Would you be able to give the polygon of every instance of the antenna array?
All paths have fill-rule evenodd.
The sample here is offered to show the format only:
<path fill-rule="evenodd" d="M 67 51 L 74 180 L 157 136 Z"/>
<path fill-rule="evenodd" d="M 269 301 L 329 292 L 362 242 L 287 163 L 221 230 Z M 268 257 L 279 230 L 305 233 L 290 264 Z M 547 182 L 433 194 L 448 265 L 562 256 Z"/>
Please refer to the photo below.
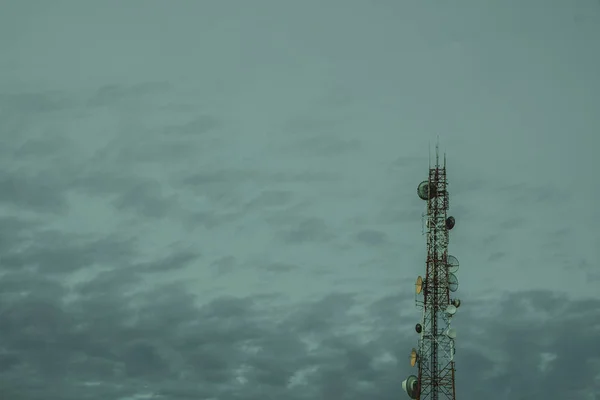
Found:
<path fill-rule="evenodd" d="M 429 165 L 429 178 L 418 186 L 417 193 L 419 197 L 427 202 L 427 210 L 423 217 L 426 221 L 424 225 L 427 242 L 426 273 L 423 279 L 420 275 L 416 281 L 415 293 L 417 306 L 422 310 L 422 319 L 414 328 L 419 335 L 418 348 L 412 350 L 410 356 L 410 365 L 418 369 L 417 375 L 410 375 L 401 385 L 411 399 L 424 400 L 456 399 L 455 392 L 455 366 L 454 362 L 456 331 L 451 326 L 451 321 L 461 304 L 460 300 L 456 298 L 451 299 L 449 295 L 458 289 L 458 279 L 456 274 L 459 268 L 458 258 L 448 255 L 449 233 L 456 224 L 455 218 L 447 215 L 449 208 L 449 194 L 447 188 L 445 153 L 442 166 L 439 159 L 439 145 L 436 144 L 435 165 Z"/>

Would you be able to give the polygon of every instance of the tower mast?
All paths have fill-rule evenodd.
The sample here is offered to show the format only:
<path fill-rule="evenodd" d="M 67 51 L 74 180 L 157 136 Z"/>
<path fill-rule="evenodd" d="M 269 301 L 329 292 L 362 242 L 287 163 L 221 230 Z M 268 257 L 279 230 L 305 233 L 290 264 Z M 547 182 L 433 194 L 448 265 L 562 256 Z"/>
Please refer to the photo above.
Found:
<path fill-rule="evenodd" d="M 419 197 L 427 202 L 425 217 L 425 232 L 427 239 L 427 249 L 425 278 L 418 276 L 416 284 L 416 304 L 422 311 L 422 319 L 414 328 L 419 335 L 418 346 L 411 351 L 410 364 L 418 370 L 417 375 L 411 375 L 401 384 L 411 399 L 422 400 L 455 400 L 455 385 L 454 344 L 457 332 L 451 327 L 451 320 L 460 305 L 460 299 L 451 299 L 450 295 L 458 289 L 458 280 L 456 274 L 459 267 L 458 259 L 448 254 L 449 232 L 455 225 L 454 217 L 448 216 L 449 202 L 448 184 L 446 174 L 446 154 L 443 158 L 443 164 L 440 164 L 439 144 L 436 144 L 435 165 L 429 165 L 429 178 L 418 186 L 417 193 Z"/>

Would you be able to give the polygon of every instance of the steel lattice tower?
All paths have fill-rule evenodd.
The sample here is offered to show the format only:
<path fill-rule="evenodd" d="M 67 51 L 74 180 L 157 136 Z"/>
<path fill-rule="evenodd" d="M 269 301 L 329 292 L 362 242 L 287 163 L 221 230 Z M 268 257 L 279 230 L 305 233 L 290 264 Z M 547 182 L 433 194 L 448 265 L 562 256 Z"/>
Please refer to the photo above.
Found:
<path fill-rule="evenodd" d="M 455 226 L 455 218 L 448 216 L 449 202 L 448 184 L 446 173 L 446 158 L 444 153 L 443 165 L 440 165 L 438 146 L 436 144 L 435 165 L 430 164 L 428 181 L 422 181 L 417 190 L 419 197 L 427 202 L 426 212 L 424 216 L 424 233 L 427 237 L 426 278 L 419 276 L 416 283 L 416 304 L 422 311 L 422 319 L 414 328 L 419 335 L 418 348 L 411 351 L 411 366 L 416 367 L 419 375 L 411 375 L 401 384 L 411 399 L 424 400 L 455 399 L 455 386 L 454 343 L 457 332 L 451 328 L 451 320 L 460 305 L 460 300 L 450 298 L 450 294 L 458 289 L 458 280 L 456 274 L 459 264 L 455 257 L 448 255 L 449 231 Z"/>

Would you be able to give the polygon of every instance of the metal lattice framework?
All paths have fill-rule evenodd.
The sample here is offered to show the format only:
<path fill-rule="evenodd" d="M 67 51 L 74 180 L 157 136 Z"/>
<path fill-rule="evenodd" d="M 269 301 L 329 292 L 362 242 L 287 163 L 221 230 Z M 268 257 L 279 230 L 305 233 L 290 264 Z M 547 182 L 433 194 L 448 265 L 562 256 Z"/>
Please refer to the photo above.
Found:
<path fill-rule="evenodd" d="M 422 319 L 415 329 L 420 335 L 418 346 L 411 355 L 411 364 L 417 368 L 418 376 L 413 375 L 403 382 L 403 387 L 411 398 L 421 400 L 455 399 L 455 385 L 454 344 L 456 333 L 450 326 L 452 317 L 460 305 L 460 300 L 450 298 L 450 294 L 458 288 L 458 281 L 454 273 L 458 268 L 458 262 L 455 257 L 448 255 L 449 231 L 454 227 L 455 219 L 448 216 L 449 204 L 448 184 L 446 174 L 446 160 L 444 155 L 443 166 L 439 162 L 439 153 L 436 145 L 436 154 L 435 165 L 429 167 L 429 179 L 419 184 L 418 193 L 420 198 L 427 201 L 427 211 L 424 215 L 427 241 L 426 273 L 424 279 L 418 277 L 416 290 L 417 306 L 422 309 Z"/>

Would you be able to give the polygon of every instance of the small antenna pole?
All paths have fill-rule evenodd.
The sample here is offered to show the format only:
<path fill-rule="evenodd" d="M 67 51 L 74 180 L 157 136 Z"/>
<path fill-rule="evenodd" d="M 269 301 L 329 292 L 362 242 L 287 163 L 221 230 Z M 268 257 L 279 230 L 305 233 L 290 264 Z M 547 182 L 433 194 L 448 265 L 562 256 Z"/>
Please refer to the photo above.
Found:
<path fill-rule="evenodd" d="M 431 142 L 429 142 L 428 147 L 428 157 L 429 167 L 431 170 Z"/>
<path fill-rule="evenodd" d="M 443 166 L 445 170 L 446 168 L 446 153 L 444 150 L 444 164 Z"/>
<path fill-rule="evenodd" d="M 436 168 L 439 167 L 439 135 L 437 136 L 436 145 L 436 162 L 435 166 Z"/>

